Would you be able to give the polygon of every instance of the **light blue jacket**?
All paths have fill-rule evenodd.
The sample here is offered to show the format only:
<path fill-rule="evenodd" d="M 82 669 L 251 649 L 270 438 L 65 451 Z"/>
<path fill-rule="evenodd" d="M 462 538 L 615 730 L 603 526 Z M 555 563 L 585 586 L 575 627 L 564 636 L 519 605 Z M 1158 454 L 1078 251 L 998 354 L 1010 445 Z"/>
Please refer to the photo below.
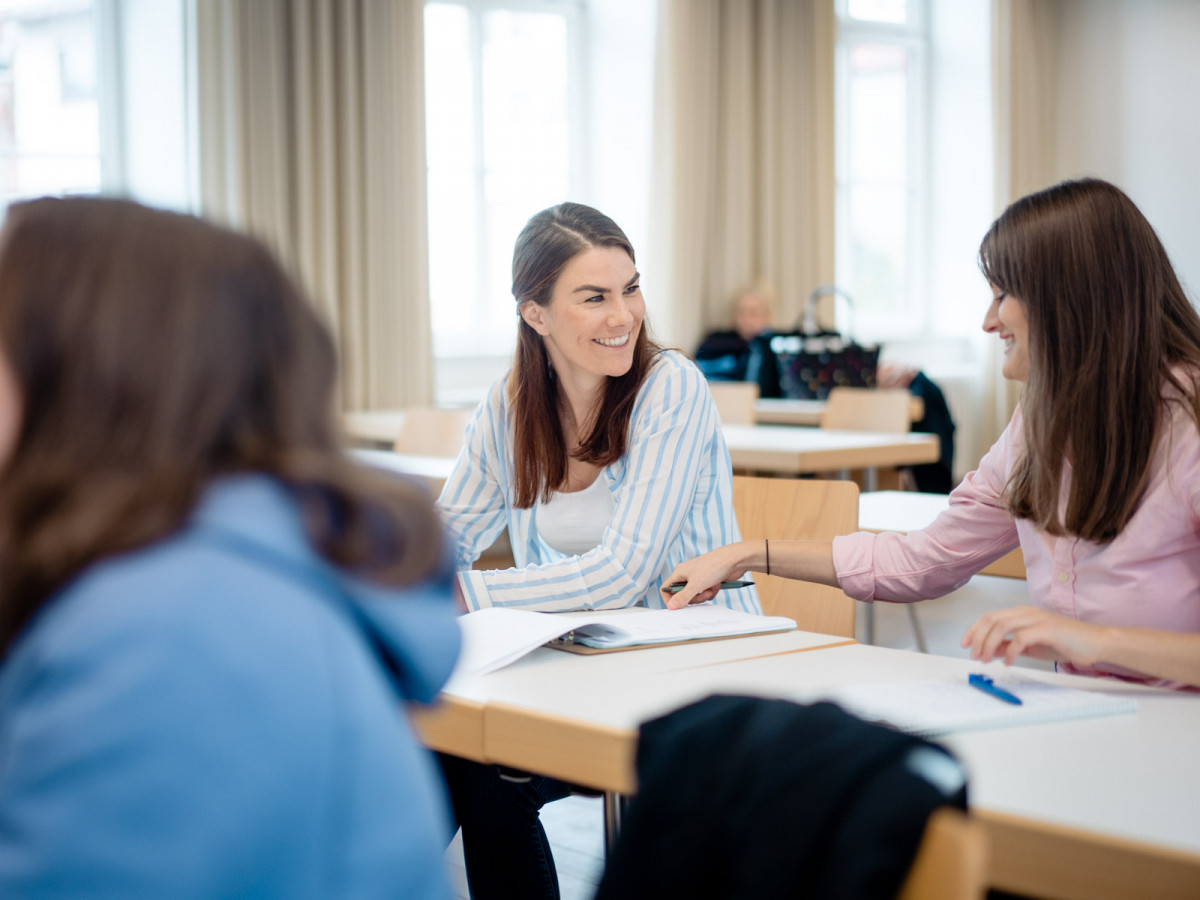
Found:
<path fill-rule="evenodd" d="M 625 455 L 600 472 L 616 507 L 599 546 L 580 556 L 565 556 L 539 540 L 535 510 L 513 507 L 513 447 L 506 379 L 498 380 L 469 423 L 462 452 L 437 502 L 448 528 L 458 542 L 458 564 L 469 607 L 507 606 L 548 611 L 614 608 L 633 606 L 665 607 L 658 588 L 677 564 L 720 546 L 741 540 L 732 504 L 732 470 L 715 405 L 702 373 L 679 352 L 665 351 L 657 358 L 634 400 Z M 507 525 L 517 569 L 467 570 Z M 749 612 L 762 613 L 755 588 L 721 591 L 716 602 Z"/>
<path fill-rule="evenodd" d="M 445 798 L 431 755 L 418 745 L 405 715 L 404 701 L 429 702 L 450 674 L 459 646 L 449 571 L 409 589 L 383 589 L 350 579 L 311 551 L 292 500 L 280 484 L 263 476 L 238 476 L 213 485 L 181 532 L 143 549 L 95 564 L 54 597 L 31 622 L 0 668 L 0 897 L 41 898 L 449 898 L 442 858 L 450 831 Z"/>

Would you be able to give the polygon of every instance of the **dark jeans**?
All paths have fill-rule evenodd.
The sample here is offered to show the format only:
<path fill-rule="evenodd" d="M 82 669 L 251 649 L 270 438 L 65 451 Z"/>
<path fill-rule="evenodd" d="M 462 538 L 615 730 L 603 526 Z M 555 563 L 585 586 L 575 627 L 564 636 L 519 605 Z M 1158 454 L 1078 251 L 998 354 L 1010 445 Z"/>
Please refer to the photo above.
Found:
<path fill-rule="evenodd" d="M 550 846 L 539 818 L 539 811 L 545 803 L 569 796 L 571 787 L 555 779 L 534 775 L 518 782 L 501 776 L 502 769 L 443 754 L 437 754 L 449 792 L 455 822 L 462 830 L 465 867 L 472 900 L 559 898 L 558 880 Z"/>

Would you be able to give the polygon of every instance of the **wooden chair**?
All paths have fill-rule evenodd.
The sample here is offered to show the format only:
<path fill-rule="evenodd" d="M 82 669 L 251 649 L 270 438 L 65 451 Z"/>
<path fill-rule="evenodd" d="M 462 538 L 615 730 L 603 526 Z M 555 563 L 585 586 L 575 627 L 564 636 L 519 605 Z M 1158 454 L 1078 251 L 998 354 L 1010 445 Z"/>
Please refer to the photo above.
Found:
<path fill-rule="evenodd" d="M 830 430 L 908 432 L 911 426 L 910 411 L 911 394 L 905 389 L 882 389 L 837 387 L 830 390 L 825 408 L 821 415 L 820 426 Z"/>
<path fill-rule="evenodd" d="M 759 399 L 760 389 L 758 383 L 741 381 L 710 381 L 709 386 L 723 424 L 755 424 L 756 418 L 755 405 Z"/>
<path fill-rule="evenodd" d="M 957 809 L 946 807 L 935 812 L 930 818 L 912 867 L 898 896 L 898 900 L 981 900 L 985 895 L 987 882 L 988 846 L 984 825 Z"/>
<path fill-rule="evenodd" d="M 403 419 L 396 437 L 394 449 L 397 453 L 416 455 L 456 457 L 462 447 L 465 428 L 473 410 L 468 408 L 410 407 L 404 410 Z"/>
<path fill-rule="evenodd" d="M 858 487 L 850 481 L 808 480 L 733 476 L 733 505 L 743 539 L 824 540 L 856 531 L 858 518 Z M 854 637 L 855 601 L 837 588 L 757 573 L 754 577 L 765 614 L 791 617 L 802 630 L 847 637 Z"/>
<path fill-rule="evenodd" d="M 473 412 L 470 408 L 409 407 L 403 411 L 403 419 L 394 444 L 394 452 L 402 454 L 423 456 L 456 457 L 463 446 L 465 428 Z M 515 565 L 507 530 L 504 530 L 490 548 L 483 551 L 473 567 L 480 569 L 505 569 Z"/>

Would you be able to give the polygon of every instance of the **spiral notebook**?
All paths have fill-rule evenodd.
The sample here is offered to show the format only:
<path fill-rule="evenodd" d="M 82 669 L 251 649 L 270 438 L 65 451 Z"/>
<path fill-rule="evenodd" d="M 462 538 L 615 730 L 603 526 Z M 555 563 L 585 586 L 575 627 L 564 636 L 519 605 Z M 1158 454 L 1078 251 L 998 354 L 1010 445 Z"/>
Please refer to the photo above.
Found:
<path fill-rule="evenodd" d="M 890 725 L 900 730 L 924 736 L 935 736 L 955 732 L 1015 726 L 1137 712 L 1137 701 L 1132 698 L 1044 682 L 1010 672 L 995 677 L 995 684 L 1020 698 L 1020 706 L 1008 703 L 968 685 L 966 674 L 934 680 L 861 684 L 836 689 L 824 697 L 862 718 Z"/>

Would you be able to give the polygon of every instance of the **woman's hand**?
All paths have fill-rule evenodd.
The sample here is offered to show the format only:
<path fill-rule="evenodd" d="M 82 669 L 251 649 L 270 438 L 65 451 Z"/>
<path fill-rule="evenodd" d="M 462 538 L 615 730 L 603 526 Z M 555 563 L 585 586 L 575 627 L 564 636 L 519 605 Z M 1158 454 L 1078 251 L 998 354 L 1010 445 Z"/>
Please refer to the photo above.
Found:
<path fill-rule="evenodd" d="M 721 547 L 681 564 L 674 569 L 660 590 L 668 609 L 678 609 L 694 603 L 707 602 L 715 597 L 719 590 L 720 583 L 740 577 L 748 568 L 742 560 L 741 544 L 733 544 Z M 671 593 L 666 590 L 666 586 L 680 583 L 684 585 L 677 593 Z"/>
<path fill-rule="evenodd" d="M 1083 666 L 1090 666 L 1099 662 L 1104 628 L 1030 606 L 1022 606 L 985 614 L 968 629 L 961 642 L 961 646 L 970 648 L 972 658 L 986 663 L 1001 655 L 1007 665 L 1013 665 L 1019 656 L 1027 656 L 1045 660 L 1064 661 Z"/>

